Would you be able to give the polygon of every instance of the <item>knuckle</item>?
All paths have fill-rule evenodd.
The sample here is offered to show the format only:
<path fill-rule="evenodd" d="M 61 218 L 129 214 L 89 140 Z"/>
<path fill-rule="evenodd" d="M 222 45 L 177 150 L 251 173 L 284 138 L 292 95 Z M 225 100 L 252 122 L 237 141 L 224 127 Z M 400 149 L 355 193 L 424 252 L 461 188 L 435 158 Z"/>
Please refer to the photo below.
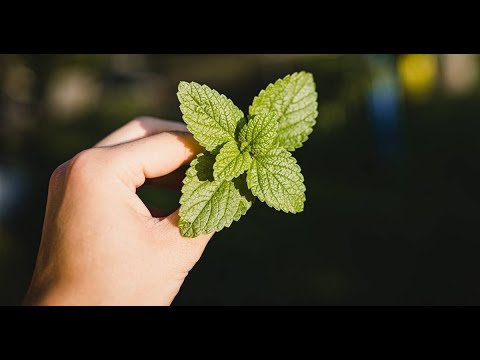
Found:
<path fill-rule="evenodd" d="M 145 116 L 139 116 L 137 117 L 136 117 L 130 121 L 129 121 L 128 125 L 131 126 L 142 126 L 151 122 L 153 120 L 149 117 Z"/>
<path fill-rule="evenodd" d="M 101 159 L 101 155 L 103 152 L 103 148 L 92 148 L 90 149 L 84 150 L 79 153 L 72 158 L 69 162 L 68 173 L 70 177 L 79 177 L 88 176 L 92 174 L 93 172 L 97 172 L 102 162 Z"/>
<path fill-rule="evenodd" d="M 52 173 L 49 180 L 49 187 L 52 188 L 57 186 L 62 182 L 65 175 L 69 166 L 70 161 L 67 161 L 58 166 L 57 167 Z"/>

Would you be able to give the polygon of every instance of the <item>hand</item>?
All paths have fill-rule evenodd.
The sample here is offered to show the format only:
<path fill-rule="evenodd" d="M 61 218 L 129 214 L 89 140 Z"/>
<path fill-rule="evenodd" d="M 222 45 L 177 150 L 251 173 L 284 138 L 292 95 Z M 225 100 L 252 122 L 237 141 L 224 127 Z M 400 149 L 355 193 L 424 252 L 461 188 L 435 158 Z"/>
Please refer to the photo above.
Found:
<path fill-rule="evenodd" d="M 165 217 L 155 217 L 156 213 L 148 208 L 136 194 L 136 189 L 148 180 L 152 182 L 180 186 L 183 174 L 165 176 L 184 164 L 188 164 L 202 149 L 188 132 L 183 124 L 151 118 L 140 118 L 131 122 L 109 135 L 94 147 L 81 152 L 55 170 L 50 180 L 42 237 L 33 278 L 24 303 L 28 305 L 169 305 L 177 294 L 185 278 L 202 254 L 212 234 L 199 236 L 193 239 L 181 237 L 178 226 L 178 210 Z"/>

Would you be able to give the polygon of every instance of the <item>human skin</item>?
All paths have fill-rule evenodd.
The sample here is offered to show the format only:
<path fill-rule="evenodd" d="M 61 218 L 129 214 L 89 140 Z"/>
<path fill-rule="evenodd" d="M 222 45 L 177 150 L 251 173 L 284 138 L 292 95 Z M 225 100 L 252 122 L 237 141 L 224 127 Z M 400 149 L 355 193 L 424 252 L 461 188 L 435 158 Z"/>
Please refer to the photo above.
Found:
<path fill-rule="evenodd" d="M 189 133 L 184 124 L 146 117 L 134 120 L 109 135 L 93 147 L 81 152 L 57 168 L 51 176 L 41 241 L 33 276 L 24 304 L 29 305 L 170 305 L 178 292 L 185 278 L 201 256 L 213 233 L 192 239 L 182 237 L 178 227 L 178 210 L 166 216 L 160 216 L 160 211 L 149 209 L 135 193 L 147 180 L 150 184 L 180 188 L 183 172 L 175 170 L 191 161 L 202 149 Z"/>

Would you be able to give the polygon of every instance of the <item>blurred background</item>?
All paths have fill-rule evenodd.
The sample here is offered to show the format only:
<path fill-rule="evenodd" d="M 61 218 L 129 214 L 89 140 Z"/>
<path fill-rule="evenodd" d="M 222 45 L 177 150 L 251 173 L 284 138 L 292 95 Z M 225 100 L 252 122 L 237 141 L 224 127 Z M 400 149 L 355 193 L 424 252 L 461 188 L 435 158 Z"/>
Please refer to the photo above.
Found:
<path fill-rule="evenodd" d="M 40 239 L 49 177 L 54 168 L 135 117 L 148 115 L 182 121 L 175 89 L 180 80 L 204 83 L 227 95 L 245 112 L 254 96 L 271 82 L 289 73 L 305 69 L 313 73 L 319 95 L 319 116 L 310 140 L 294 154 L 302 168 L 307 188 L 307 200 L 304 213 L 289 215 L 275 211 L 258 201 L 241 221 L 215 235 L 200 261 L 188 277 L 173 304 L 182 305 L 480 305 L 480 90 L 479 75 L 480 57 L 476 55 L 430 55 L 408 54 L 386 55 L 233 55 L 0 55 L 0 305 L 20 304 L 29 284 Z M 178 206 L 179 193 L 143 187 L 138 193 L 147 203 L 174 210 Z"/>

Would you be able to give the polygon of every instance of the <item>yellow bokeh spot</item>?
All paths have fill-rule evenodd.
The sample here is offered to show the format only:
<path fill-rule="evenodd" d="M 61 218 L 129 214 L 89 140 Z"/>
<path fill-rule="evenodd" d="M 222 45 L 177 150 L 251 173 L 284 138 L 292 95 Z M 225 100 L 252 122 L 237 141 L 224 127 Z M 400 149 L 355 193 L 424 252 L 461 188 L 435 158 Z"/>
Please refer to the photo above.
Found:
<path fill-rule="evenodd" d="M 429 94 L 433 88 L 435 84 L 438 72 L 438 64 L 436 55 L 428 54 L 408 54 L 404 55 L 401 55 L 398 60 L 398 70 L 402 86 L 407 94 L 416 98 L 419 99 L 423 98 Z"/>

